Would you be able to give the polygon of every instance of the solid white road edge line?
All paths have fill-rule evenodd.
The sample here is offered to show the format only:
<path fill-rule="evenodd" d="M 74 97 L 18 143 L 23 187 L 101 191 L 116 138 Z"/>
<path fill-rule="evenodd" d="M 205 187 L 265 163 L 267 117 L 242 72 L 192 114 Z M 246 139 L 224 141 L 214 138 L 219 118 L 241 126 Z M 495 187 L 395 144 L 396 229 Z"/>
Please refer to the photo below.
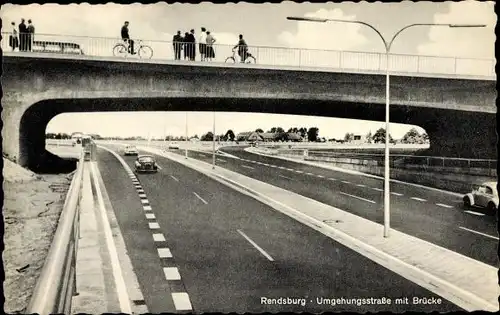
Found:
<path fill-rule="evenodd" d="M 263 255 L 270 261 L 274 261 L 274 259 L 258 245 L 245 234 L 245 233 L 238 229 L 237 232 L 241 235 L 257 249 Z"/>
<path fill-rule="evenodd" d="M 132 310 L 129 297 L 123 276 L 121 268 L 118 257 L 117 250 L 115 246 L 112 238 L 112 234 L 108 218 L 104 207 L 104 203 L 101 188 L 98 182 L 96 177 L 96 173 L 95 164 L 93 163 L 91 164 L 92 174 L 92 178 L 94 182 L 95 187 L 101 216 L 104 224 L 104 232 L 108 249 L 110 256 L 112 269 L 119 301 L 121 312 L 127 314 L 131 314 Z"/>
<path fill-rule="evenodd" d="M 369 202 L 375 204 L 376 204 L 376 202 L 372 200 L 367 199 L 357 196 L 349 194 L 342 192 L 338 192 L 341 194 L 355 198 L 356 198 L 363 201 Z"/>
<path fill-rule="evenodd" d="M 197 197 L 197 198 L 203 202 L 203 203 L 208 204 L 208 202 L 206 201 L 195 192 L 192 193 Z"/>
<path fill-rule="evenodd" d="M 241 165 L 242 167 L 250 169 L 254 169 L 255 168 L 245 165 Z"/>
<path fill-rule="evenodd" d="M 499 238 L 494 236 L 489 235 L 481 232 L 470 229 L 460 226 L 459 228 L 470 232 L 484 236 L 492 239 L 499 240 Z"/>

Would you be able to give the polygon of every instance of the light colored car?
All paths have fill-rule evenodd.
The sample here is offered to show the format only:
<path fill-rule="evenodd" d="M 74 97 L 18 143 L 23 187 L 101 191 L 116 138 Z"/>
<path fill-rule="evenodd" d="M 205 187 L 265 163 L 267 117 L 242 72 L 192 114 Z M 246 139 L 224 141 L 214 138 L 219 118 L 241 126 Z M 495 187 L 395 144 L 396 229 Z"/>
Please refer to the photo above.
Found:
<path fill-rule="evenodd" d="M 499 203 L 499 197 L 497 187 L 497 182 L 485 182 L 475 189 L 470 193 L 466 194 L 463 198 L 464 207 L 468 207 L 472 206 L 486 208 L 488 212 L 493 214 L 497 212 Z"/>
<path fill-rule="evenodd" d="M 126 146 L 125 150 L 124 151 L 124 155 L 138 155 L 138 151 L 136 147 L 134 146 Z"/>
<path fill-rule="evenodd" d="M 158 166 L 154 157 L 150 155 L 139 155 L 136 160 L 134 164 L 135 166 L 135 171 L 136 173 L 143 172 L 158 172 Z"/>
<path fill-rule="evenodd" d="M 172 143 L 171 141 L 168 147 L 170 149 L 179 149 L 179 144 L 177 142 L 173 141 Z"/>

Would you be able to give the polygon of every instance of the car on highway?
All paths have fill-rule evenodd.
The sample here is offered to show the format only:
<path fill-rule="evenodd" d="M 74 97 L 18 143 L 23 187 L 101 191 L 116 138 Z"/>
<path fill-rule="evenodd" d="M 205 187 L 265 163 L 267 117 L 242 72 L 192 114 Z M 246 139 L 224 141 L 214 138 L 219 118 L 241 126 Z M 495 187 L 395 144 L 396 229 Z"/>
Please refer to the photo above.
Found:
<path fill-rule="evenodd" d="M 157 172 L 158 170 L 158 166 L 154 157 L 150 155 L 139 155 L 136 160 L 134 164 L 135 166 L 135 172 L 139 173 L 140 172 Z"/>
<path fill-rule="evenodd" d="M 464 207 L 468 207 L 472 206 L 477 207 L 486 208 L 489 213 L 494 214 L 498 211 L 499 197 L 497 187 L 497 182 L 485 182 L 480 185 L 470 193 L 466 194 L 463 198 Z"/>
<path fill-rule="evenodd" d="M 170 142 L 168 148 L 171 149 L 179 149 L 179 144 L 177 142 L 173 141 L 174 142 Z"/>
<path fill-rule="evenodd" d="M 138 151 L 136 147 L 134 146 L 128 145 L 130 146 L 126 146 L 126 148 L 124 150 L 124 154 L 125 156 L 130 155 L 138 155 Z"/>

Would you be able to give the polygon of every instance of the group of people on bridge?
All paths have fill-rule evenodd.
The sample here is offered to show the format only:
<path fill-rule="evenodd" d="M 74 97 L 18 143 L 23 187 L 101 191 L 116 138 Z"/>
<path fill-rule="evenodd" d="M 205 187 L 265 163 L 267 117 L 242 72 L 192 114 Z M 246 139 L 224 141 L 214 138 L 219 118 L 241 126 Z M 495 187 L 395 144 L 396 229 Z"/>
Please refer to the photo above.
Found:
<path fill-rule="evenodd" d="M 35 28 L 30 18 L 28 21 L 28 25 L 25 24 L 25 20 L 26 19 L 22 18 L 20 23 L 16 29 L 15 22 L 11 22 L 12 31 L 9 37 L 9 44 L 13 52 L 17 48 L 19 48 L 19 51 L 31 51 L 34 39 Z"/>

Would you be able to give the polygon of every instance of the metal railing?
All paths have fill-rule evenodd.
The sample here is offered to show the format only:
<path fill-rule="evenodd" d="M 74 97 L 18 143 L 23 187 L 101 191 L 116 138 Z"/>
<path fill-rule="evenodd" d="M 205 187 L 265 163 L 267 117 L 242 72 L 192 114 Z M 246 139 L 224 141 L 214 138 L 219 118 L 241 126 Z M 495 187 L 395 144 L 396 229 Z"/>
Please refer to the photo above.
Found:
<path fill-rule="evenodd" d="M 354 51 L 344 51 L 262 46 L 248 46 L 248 50 L 255 58 L 256 64 L 278 67 L 310 68 L 337 71 L 354 72 L 385 73 L 386 66 L 386 60 L 383 53 Z M 124 41 L 119 38 L 91 37 L 81 36 L 46 34 L 35 34 L 31 47 L 32 52 L 71 54 L 101 57 L 115 57 L 133 59 L 139 57 L 158 60 L 174 60 L 176 55 L 173 41 L 151 40 L 134 40 L 134 50 L 141 52 L 143 54 L 131 56 L 126 50 L 114 49 L 117 45 L 123 45 Z M 410 74 L 468 76 L 482 77 L 492 79 L 496 78 L 495 67 L 496 61 L 492 59 L 468 58 L 398 54 L 391 54 L 390 65 L 390 71 Z M 212 46 L 215 56 L 206 62 L 219 63 L 226 63 L 229 56 L 234 57 L 237 64 L 240 60 L 237 50 L 233 55 L 232 49 L 236 45 L 213 44 Z M 184 53 L 190 50 L 185 47 L 193 47 L 196 51 L 194 60 L 201 61 L 198 42 L 191 46 L 187 43 L 178 43 L 176 47 L 181 48 L 179 62 L 190 59 Z M 5 53 L 14 50 L 9 45 L 9 33 L 2 33 L 3 39 L 0 45 Z M 14 51 L 19 51 L 18 47 Z"/>
<path fill-rule="evenodd" d="M 491 159 L 483 159 L 461 158 L 448 157 L 430 156 L 412 155 L 394 154 L 390 156 L 390 167 L 412 166 L 416 166 L 440 168 L 452 168 L 483 169 L 496 170 L 497 166 L 497 160 Z M 318 151 L 299 149 L 280 149 L 278 153 L 283 154 L 299 156 L 345 159 L 351 159 L 368 160 L 377 162 L 380 164 L 384 162 L 384 154 L 368 153 L 344 152 Z"/>
<path fill-rule="evenodd" d="M 79 233 L 79 229 L 80 217 L 79 212 L 81 193 L 81 188 L 83 180 L 84 155 L 82 151 L 76 170 L 69 188 L 63 208 L 58 223 L 56 231 L 42 270 L 31 298 L 25 313 L 51 314 L 56 313 L 70 314 L 71 310 L 71 301 L 73 296 L 76 292 L 76 263 Z"/>

